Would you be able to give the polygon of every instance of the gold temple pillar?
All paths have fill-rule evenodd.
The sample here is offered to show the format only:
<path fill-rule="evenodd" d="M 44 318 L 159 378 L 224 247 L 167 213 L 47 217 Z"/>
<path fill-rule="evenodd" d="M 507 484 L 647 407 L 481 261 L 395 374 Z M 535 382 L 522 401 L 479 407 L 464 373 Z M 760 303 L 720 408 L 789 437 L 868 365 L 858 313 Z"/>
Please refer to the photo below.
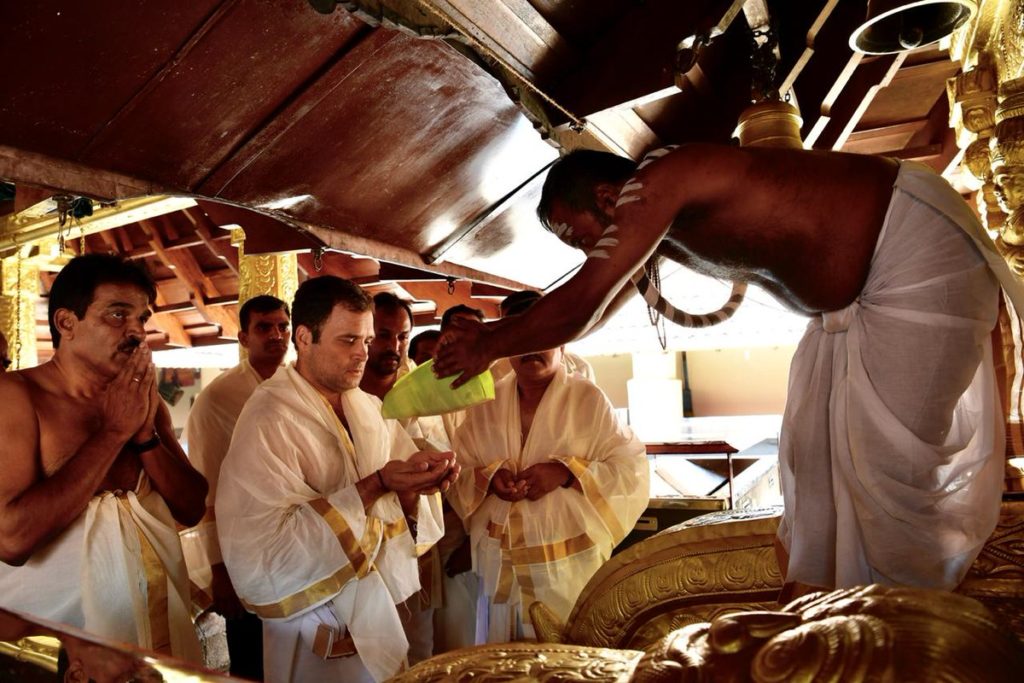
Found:
<path fill-rule="evenodd" d="M 298 286 L 298 276 L 297 257 L 295 253 L 282 253 L 247 255 L 244 250 L 245 235 L 243 228 L 231 228 L 231 243 L 238 249 L 239 261 L 239 284 L 238 303 L 240 308 L 248 299 L 262 295 L 270 295 L 285 301 L 290 307 Z M 240 359 L 244 359 L 246 355 L 245 349 L 239 344 Z"/>
<path fill-rule="evenodd" d="M 34 261 L 14 255 L 0 260 L 0 330 L 8 340 L 9 356 L 14 361 L 11 370 L 21 369 L 38 365 L 38 357 L 35 324 L 35 308 L 40 288 L 39 267 Z M 28 251 L 31 247 L 22 247 L 23 252 Z"/>
<path fill-rule="evenodd" d="M 961 62 L 963 72 L 948 83 L 948 93 L 951 107 L 950 122 L 956 132 L 957 145 L 964 150 L 962 165 L 967 174 L 978 181 L 977 207 L 985 226 L 992 232 L 998 249 L 1018 277 L 1024 277 L 1024 29 L 1024 0 L 982 0 L 974 17 L 951 37 L 950 57 Z M 1006 485 L 1008 490 L 1024 490 L 1024 327 L 1024 323 L 1011 306 L 1005 306 L 1001 318 L 1007 385 L 1003 395 L 1007 418 L 1007 452 Z"/>

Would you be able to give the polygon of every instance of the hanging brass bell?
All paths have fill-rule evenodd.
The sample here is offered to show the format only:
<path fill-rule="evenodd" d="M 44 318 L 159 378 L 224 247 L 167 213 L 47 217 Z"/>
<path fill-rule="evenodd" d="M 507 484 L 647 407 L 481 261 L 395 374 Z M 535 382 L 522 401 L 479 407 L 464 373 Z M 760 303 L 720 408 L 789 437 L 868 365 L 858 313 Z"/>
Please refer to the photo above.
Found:
<path fill-rule="evenodd" d="M 787 102 L 770 100 L 750 105 L 740 114 L 738 125 L 732 136 L 739 137 L 740 146 L 803 149 L 800 133 L 802 121 L 796 108 Z"/>
<path fill-rule="evenodd" d="M 866 54 L 889 54 L 909 50 L 935 42 L 947 36 L 972 16 L 977 9 L 977 3 L 973 0 L 868 0 L 867 20 L 854 31 L 849 40 L 851 49 Z"/>

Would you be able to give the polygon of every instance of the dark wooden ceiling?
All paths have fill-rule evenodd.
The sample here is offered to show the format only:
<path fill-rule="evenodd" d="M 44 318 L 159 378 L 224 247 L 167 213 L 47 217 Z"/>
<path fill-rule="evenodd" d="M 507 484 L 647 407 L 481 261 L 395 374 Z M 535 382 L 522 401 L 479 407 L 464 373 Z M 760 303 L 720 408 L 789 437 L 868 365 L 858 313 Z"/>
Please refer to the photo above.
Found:
<path fill-rule="evenodd" d="M 317 13 L 306 0 L 206 0 L 133 3 L 42 0 L 4 5 L 4 40 L 0 41 L 0 178 L 14 184 L 16 201 L 0 202 L 0 220 L 58 191 L 107 200 L 150 194 L 188 195 L 215 201 L 87 237 L 87 250 L 117 251 L 145 260 L 162 284 L 158 324 L 167 345 L 211 343 L 233 338 L 238 259 L 219 225 L 235 222 L 246 227 L 248 252 L 302 249 L 304 270 L 313 264 L 308 249 L 319 245 L 346 252 L 327 255 L 328 271 L 403 290 L 418 300 L 422 321 L 458 301 L 486 307 L 509 288 L 551 286 L 574 268 L 581 258 L 542 231 L 532 214 L 545 170 L 561 148 L 590 145 L 637 156 L 653 145 L 701 140 L 730 144 L 738 116 L 750 100 L 752 31 L 770 17 L 778 40 L 778 85 L 800 106 L 807 146 L 918 159 L 944 171 L 958 154 L 948 120 L 945 81 L 959 70 L 942 48 L 931 46 L 895 56 L 863 57 L 849 50 L 848 36 L 865 18 L 864 0 L 402 0 L 342 3 L 330 14 Z M 677 73 L 677 44 L 689 35 L 721 32 L 684 74 Z M 582 134 L 570 129 L 580 119 L 588 123 Z M 258 212 L 231 217 L 243 207 Z"/>

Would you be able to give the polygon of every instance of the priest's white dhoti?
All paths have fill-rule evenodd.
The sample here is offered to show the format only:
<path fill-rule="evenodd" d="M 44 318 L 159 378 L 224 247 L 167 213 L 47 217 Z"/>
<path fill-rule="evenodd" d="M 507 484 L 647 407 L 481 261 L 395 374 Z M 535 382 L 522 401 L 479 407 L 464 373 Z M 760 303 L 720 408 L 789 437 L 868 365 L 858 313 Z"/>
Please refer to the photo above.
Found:
<path fill-rule="evenodd" d="M 1021 290 L 970 210 L 947 183 L 924 166 L 904 162 L 900 170 L 863 292 L 851 306 L 813 319 L 794 357 L 780 445 L 780 460 L 785 509 L 779 536 L 790 557 L 786 580 L 827 588 L 879 583 L 951 589 L 959 583 L 996 525 L 1003 483 L 1003 419 L 993 369 L 990 334 L 996 322 L 1000 283 L 1020 310 Z"/>

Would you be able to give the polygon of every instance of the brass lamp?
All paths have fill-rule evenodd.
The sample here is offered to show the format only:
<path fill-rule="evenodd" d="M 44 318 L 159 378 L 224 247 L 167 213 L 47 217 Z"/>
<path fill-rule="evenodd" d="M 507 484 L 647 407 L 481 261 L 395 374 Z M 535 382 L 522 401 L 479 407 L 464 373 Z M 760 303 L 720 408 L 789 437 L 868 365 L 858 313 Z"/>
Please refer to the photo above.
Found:
<path fill-rule="evenodd" d="M 867 54 L 889 54 L 909 50 L 935 42 L 949 35 L 958 27 L 970 18 L 977 9 L 977 2 L 972 0 L 868 0 L 867 20 L 854 31 L 849 40 L 850 49 Z"/>

